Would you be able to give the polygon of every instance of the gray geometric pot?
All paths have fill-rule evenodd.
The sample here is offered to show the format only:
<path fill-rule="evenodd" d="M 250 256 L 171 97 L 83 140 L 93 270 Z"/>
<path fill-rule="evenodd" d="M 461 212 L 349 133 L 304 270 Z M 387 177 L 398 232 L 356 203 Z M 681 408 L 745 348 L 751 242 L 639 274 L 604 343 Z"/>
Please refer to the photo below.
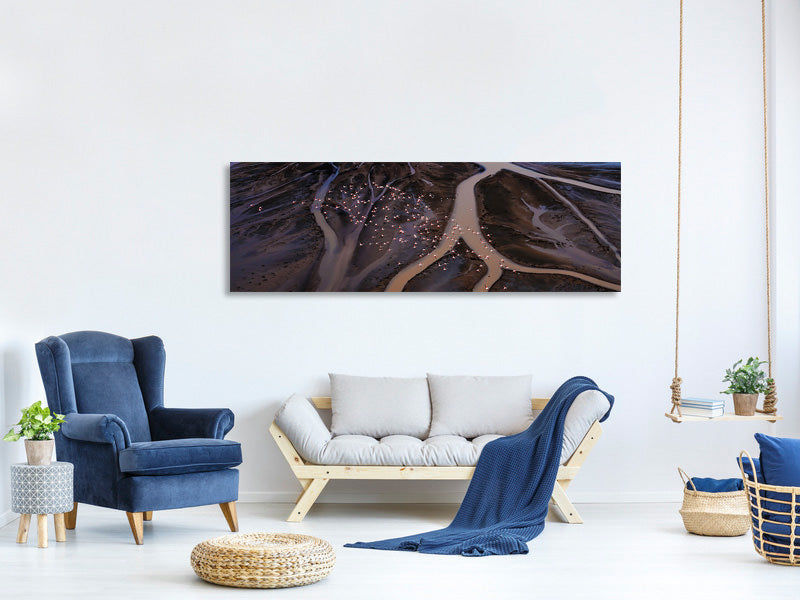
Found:
<path fill-rule="evenodd" d="M 40 441 L 36 440 L 24 440 L 27 459 L 29 465 L 47 465 L 51 464 L 54 446 L 54 439 Z"/>

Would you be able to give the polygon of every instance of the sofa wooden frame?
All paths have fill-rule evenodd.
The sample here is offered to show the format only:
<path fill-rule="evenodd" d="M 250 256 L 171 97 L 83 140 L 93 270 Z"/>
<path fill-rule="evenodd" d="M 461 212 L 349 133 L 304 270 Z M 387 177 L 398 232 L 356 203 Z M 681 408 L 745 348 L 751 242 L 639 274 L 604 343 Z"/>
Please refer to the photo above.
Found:
<path fill-rule="evenodd" d="M 471 466 L 398 466 L 321 465 L 305 462 L 280 428 L 273 422 L 268 430 L 303 489 L 287 519 L 290 523 L 302 521 L 329 481 L 333 479 L 372 480 L 470 480 L 475 468 Z M 568 523 L 583 523 L 582 518 L 566 494 L 566 490 L 575 477 L 602 433 L 599 421 L 595 421 L 567 462 L 559 467 L 551 499 Z M 312 397 L 311 401 L 318 410 L 331 408 L 331 397 Z M 542 410 L 550 398 L 532 398 L 533 410 Z"/>

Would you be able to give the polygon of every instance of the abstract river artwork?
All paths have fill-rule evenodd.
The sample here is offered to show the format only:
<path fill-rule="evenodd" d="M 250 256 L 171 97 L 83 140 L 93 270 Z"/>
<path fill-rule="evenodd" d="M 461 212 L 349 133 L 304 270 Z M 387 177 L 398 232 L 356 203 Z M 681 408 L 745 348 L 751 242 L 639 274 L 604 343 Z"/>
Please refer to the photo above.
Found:
<path fill-rule="evenodd" d="M 296 163 L 244 162 L 230 164 L 230 291 L 462 291 L 489 292 L 619 291 L 621 283 L 621 166 L 619 162 L 401 163 Z"/>

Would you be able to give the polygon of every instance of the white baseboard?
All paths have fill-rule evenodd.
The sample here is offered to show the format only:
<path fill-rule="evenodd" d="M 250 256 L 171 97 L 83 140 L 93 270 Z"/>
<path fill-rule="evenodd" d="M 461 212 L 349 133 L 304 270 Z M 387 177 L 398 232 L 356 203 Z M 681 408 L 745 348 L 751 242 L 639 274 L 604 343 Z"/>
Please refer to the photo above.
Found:
<path fill-rule="evenodd" d="M 13 521 L 18 518 L 18 515 L 9 510 L 0 514 L 0 527 L 7 525 Z"/>
<path fill-rule="evenodd" d="M 463 493 L 430 492 L 426 493 L 361 493 L 332 492 L 324 495 L 317 503 L 427 503 L 431 504 L 442 503 L 460 503 L 463 498 Z M 575 504 L 596 503 L 600 504 L 651 503 L 680 502 L 682 498 L 681 493 L 671 490 L 659 492 L 636 492 L 632 493 L 610 492 L 593 492 L 589 491 L 569 496 Z M 243 503 L 294 503 L 300 492 L 263 492 L 239 492 L 239 501 Z"/>

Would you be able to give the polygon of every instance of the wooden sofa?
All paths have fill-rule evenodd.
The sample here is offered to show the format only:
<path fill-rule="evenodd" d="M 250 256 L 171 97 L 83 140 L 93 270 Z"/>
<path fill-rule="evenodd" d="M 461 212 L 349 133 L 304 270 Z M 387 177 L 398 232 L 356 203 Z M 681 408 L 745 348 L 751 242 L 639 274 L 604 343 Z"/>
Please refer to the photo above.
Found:
<path fill-rule="evenodd" d="M 474 466 L 386 466 L 326 465 L 314 464 L 304 461 L 284 432 L 273 421 L 269 430 L 279 449 L 302 487 L 302 491 L 286 521 L 301 522 L 331 479 L 369 480 L 470 480 L 474 471 Z M 567 495 L 566 490 L 577 474 L 603 431 L 599 422 L 595 420 L 569 459 L 559 467 L 551 499 L 553 503 L 561 512 L 565 520 L 570 523 L 583 523 L 582 519 Z M 318 410 L 329 410 L 331 406 L 331 397 L 312 397 L 311 401 Z M 544 398 L 534 398 L 531 405 L 534 411 L 540 411 L 550 399 Z"/>

